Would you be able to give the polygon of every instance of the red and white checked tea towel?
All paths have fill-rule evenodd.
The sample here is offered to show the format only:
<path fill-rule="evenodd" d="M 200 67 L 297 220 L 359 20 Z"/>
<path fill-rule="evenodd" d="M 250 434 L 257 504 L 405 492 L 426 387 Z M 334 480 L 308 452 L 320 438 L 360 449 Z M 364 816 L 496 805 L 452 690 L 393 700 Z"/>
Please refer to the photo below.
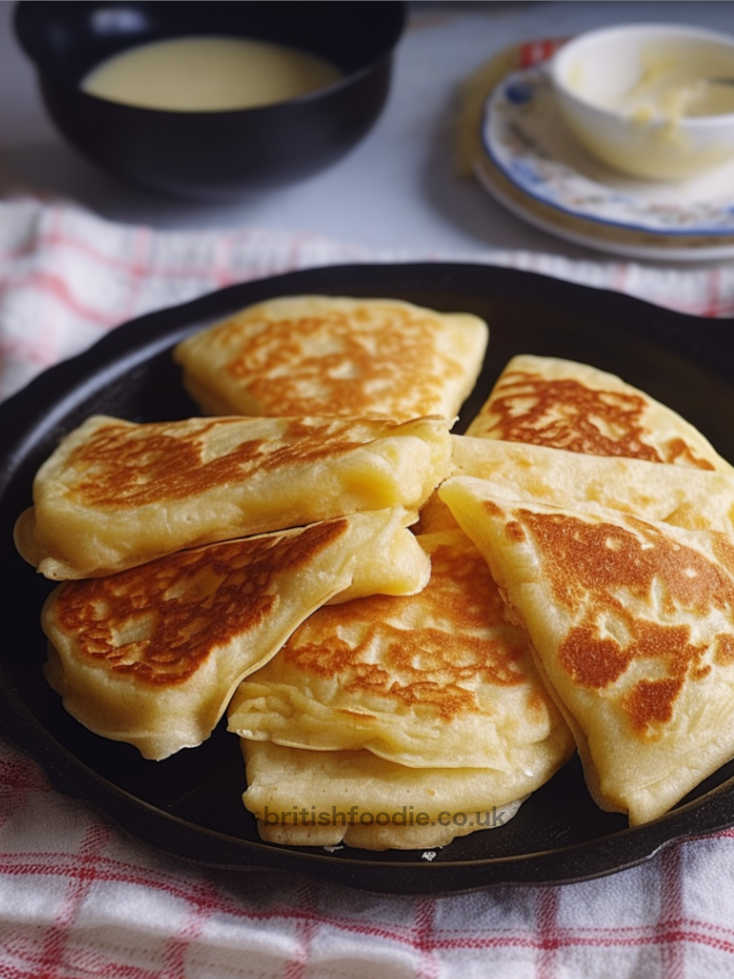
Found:
<path fill-rule="evenodd" d="M 279 233 L 252 228 L 201 232 L 160 231 L 108 222 L 73 206 L 22 199 L 0 203 L 0 398 L 6 397 L 44 368 L 85 348 L 114 326 L 151 310 L 183 302 L 223 286 L 300 268 L 346 262 L 436 259 L 489 263 L 533 271 L 602 288 L 610 288 L 685 312 L 709 316 L 734 316 L 734 263 L 693 269 L 657 268 L 630 262 L 572 260 L 559 255 L 522 251 L 495 250 L 451 255 L 386 252 L 375 253 L 358 246 L 340 243 L 316 235 Z"/>
<path fill-rule="evenodd" d="M 263 977 L 337 979 L 475 977 L 694 979 L 734 975 L 734 830 L 672 846 L 644 865 L 602 879 L 561 887 L 500 888 L 440 898 L 378 896 L 257 870 L 240 876 L 196 870 L 134 842 L 103 822 L 90 808 L 53 790 L 36 763 L 0 740 L 0 979 L 200 979 Z M 111 224 L 71 206 L 24 200 L 0 202 L 0 396 L 8 396 L 46 366 L 81 349 L 120 322 L 153 309 L 183 301 L 226 284 L 308 266 L 357 261 L 438 258 L 463 259 L 519 267 L 624 292 L 685 311 L 714 316 L 734 314 L 734 266 L 671 271 L 618 262 L 579 262 L 552 255 L 499 251 L 460 256 L 377 255 L 317 237 L 253 230 L 183 233 Z"/>

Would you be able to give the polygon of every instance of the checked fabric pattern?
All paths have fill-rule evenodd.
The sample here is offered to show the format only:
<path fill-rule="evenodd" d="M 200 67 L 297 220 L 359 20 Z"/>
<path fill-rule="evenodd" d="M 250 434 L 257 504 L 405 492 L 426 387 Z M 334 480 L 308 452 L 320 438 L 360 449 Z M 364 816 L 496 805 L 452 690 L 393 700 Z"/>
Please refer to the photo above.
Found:
<path fill-rule="evenodd" d="M 200 870 L 156 853 L 108 824 L 87 805 L 53 790 L 38 765 L 12 746 L 0 740 L 0 979 L 238 979 L 244 977 L 303 979 L 395 979 L 498 976 L 537 979 L 729 977 L 734 971 L 734 830 L 672 846 L 642 866 L 597 880 L 561 887 L 504 887 L 445 897 L 401 897 L 369 894 L 259 869 L 236 875 Z M 132 317 L 229 284 L 302 267 L 344 262 L 437 259 L 492 262 L 626 292 L 680 310 L 711 316 L 734 315 L 734 266 L 673 270 L 620 262 L 580 262 L 553 255 L 500 251 L 468 255 L 377 255 L 323 238 L 253 229 L 184 233 L 110 224 L 71 205 L 21 198 L 0 203 L 0 396 L 6 397 L 47 366 L 86 347 L 110 328 Z"/>
<path fill-rule="evenodd" d="M 108 222 L 67 204 L 42 204 L 29 198 L 0 202 L 0 399 L 8 396 L 46 367 L 83 349 L 112 327 L 158 308 L 173 305 L 225 286 L 301 268 L 342 263 L 434 260 L 483 262 L 527 270 L 601 288 L 609 288 L 683 312 L 714 317 L 734 315 L 734 263 L 688 269 L 661 268 L 629 262 L 572 260 L 559 255 L 522 251 L 491 250 L 467 254 L 379 252 L 309 234 L 291 234 L 254 228 L 200 232 L 158 231 Z"/>

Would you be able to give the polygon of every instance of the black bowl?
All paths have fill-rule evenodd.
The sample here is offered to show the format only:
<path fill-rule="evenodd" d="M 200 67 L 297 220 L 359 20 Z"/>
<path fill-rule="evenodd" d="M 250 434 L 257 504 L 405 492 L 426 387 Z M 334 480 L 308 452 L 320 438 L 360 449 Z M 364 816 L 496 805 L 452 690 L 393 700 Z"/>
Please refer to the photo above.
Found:
<path fill-rule="evenodd" d="M 41 2 L 22 0 L 15 8 L 15 30 L 19 42 L 36 67 L 43 99 L 54 122 L 67 139 L 94 163 L 128 181 L 173 194 L 207 199 L 228 198 L 247 190 L 277 185 L 309 174 L 336 160 L 366 133 L 379 115 L 388 93 L 393 50 L 405 25 L 405 4 L 388 2 L 269 3 L 265 2 Z M 206 34 L 251 37 L 294 46 L 324 57 L 340 68 L 344 76 L 339 82 L 305 96 L 266 106 L 228 111 L 165 111 L 125 105 L 84 93 L 78 84 L 94 65 L 125 48 L 165 38 Z"/>

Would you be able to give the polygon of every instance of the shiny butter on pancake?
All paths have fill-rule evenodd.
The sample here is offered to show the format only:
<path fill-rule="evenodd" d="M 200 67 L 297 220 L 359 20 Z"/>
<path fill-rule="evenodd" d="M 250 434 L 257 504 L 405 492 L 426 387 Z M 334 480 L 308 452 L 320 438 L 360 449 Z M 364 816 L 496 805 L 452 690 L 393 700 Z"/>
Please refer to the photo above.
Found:
<path fill-rule="evenodd" d="M 466 435 L 541 445 L 599 456 L 623 456 L 708 470 L 732 468 L 696 429 L 673 411 L 615 376 L 587 365 L 555 358 L 520 355 L 510 360 L 494 386 L 488 399 L 467 429 Z"/>
<path fill-rule="evenodd" d="M 272 299 L 249 307 L 179 343 L 173 355 L 182 368 L 184 385 L 205 412 L 214 414 L 375 416 L 401 420 L 437 413 L 452 421 L 473 387 L 481 366 L 489 335 L 485 321 L 466 313 L 442 313 L 393 299 L 365 299 L 318 296 L 292 296 Z"/>
<path fill-rule="evenodd" d="M 45 576 L 56 580 L 102 575 L 143 563 L 185 547 L 296 526 L 357 511 L 402 505 L 417 509 L 447 472 L 450 449 L 447 423 L 439 417 L 423 418 L 400 424 L 387 420 L 316 418 L 211 418 L 141 424 L 95 415 L 64 438 L 50 458 L 38 469 L 33 488 L 34 507 L 21 514 L 14 535 L 18 551 Z"/>
<path fill-rule="evenodd" d="M 437 847 L 450 843 L 455 837 L 484 829 L 500 828 L 516 813 L 522 801 L 514 794 L 522 790 L 523 773 L 506 773 L 489 769 L 409 768 L 378 757 L 367 751 L 313 751 L 242 739 L 241 743 L 247 772 L 247 788 L 242 798 L 246 808 L 255 815 L 261 839 L 279 844 L 329 846 L 342 844 L 374 850 Z M 533 786 L 533 778 L 526 776 L 527 786 Z"/>
<path fill-rule="evenodd" d="M 445 482 L 439 494 L 485 556 L 514 617 L 528 630 L 544 682 L 559 704 L 575 736 L 590 791 L 601 808 L 628 813 L 631 825 L 656 819 L 734 755 L 734 552 L 732 537 L 715 531 L 692 531 L 591 504 L 573 503 L 556 507 L 537 502 L 532 496 L 505 495 L 490 482 L 457 478 Z"/>
<path fill-rule="evenodd" d="M 300 748 L 324 750 L 365 749 L 385 759 L 405 766 L 494 769 L 516 787 L 503 802 L 521 797 L 547 780 L 569 755 L 571 736 L 539 681 L 525 632 L 504 622 L 502 601 L 480 553 L 460 530 L 418 538 L 431 559 L 431 577 L 424 591 L 407 599 L 374 596 L 316 612 L 295 633 L 273 659 L 239 686 L 228 711 L 228 729 L 242 737 Z"/>
<path fill-rule="evenodd" d="M 379 590 L 402 595 L 423 588 L 430 573 L 429 560 L 406 525 L 413 515 L 399 508 L 350 515 L 296 529 L 189 549 L 107 577 L 63 583 L 50 594 L 42 611 L 42 627 L 50 642 L 47 679 L 61 695 L 66 710 L 96 734 L 135 745 L 146 758 L 162 759 L 182 748 L 201 744 L 218 722 L 238 682 L 273 656 L 292 632 L 312 612 L 327 601 L 344 601 Z"/>
<path fill-rule="evenodd" d="M 670 523 L 690 529 L 717 530 L 734 534 L 734 472 L 703 470 L 630 458 L 593 456 L 535 445 L 464 436 L 452 436 L 452 470 L 456 474 L 490 480 L 495 488 L 509 495 L 530 495 L 551 505 L 560 505 L 589 502 L 631 513 L 643 518 Z"/>

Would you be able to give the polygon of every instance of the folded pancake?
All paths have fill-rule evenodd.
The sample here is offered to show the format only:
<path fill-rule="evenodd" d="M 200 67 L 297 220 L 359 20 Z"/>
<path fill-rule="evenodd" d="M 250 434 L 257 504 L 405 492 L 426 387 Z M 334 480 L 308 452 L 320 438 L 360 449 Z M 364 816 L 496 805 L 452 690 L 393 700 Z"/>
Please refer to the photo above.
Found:
<path fill-rule="evenodd" d="M 326 750 L 365 749 L 394 763 L 417 768 L 478 768 L 494 770 L 515 787 L 503 801 L 520 798 L 544 782 L 569 757 L 571 737 L 537 677 L 526 633 L 504 621 L 502 601 L 481 555 L 460 530 L 421 536 L 420 542 L 431 558 L 431 578 L 422 593 L 406 598 L 374 596 L 316 612 L 291 637 L 275 658 L 239 686 L 228 711 L 228 729 L 240 736 L 293 747 Z"/>
<path fill-rule="evenodd" d="M 495 488 L 509 495 L 529 495 L 554 505 L 590 502 L 631 513 L 646 519 L 665 522 L 692 529 L 711 529 L 734 534 L 734 472 L 704 470 L 621 457 L 599 457 L 529 444 L 463 436 L 452 436 L 452 468 L 454 472 L 491 481 Z M 425 507 L 421 514 L 421 527 L 425 520 Z M 429 497 L 430 511 L 436 506 Z M 440 490 L 432 495 L 440 498 Z"/>
<path fill-rule="evenodd" d="M 446 482 L 439 493 L 486 558 L 515 619 L 528 630 L 547 689 L 553 693 L 575 736 L 589 789 L 601 808 L 629 813 L 630 824 L 644 823 L 661 815 L 734 755 L 734 544 L 730 536 L 713 531 L 692 531 L 588 503 L 554 507 L 527 497 L 505 495 L 490 482 L 457 478 Z"/>
<path fill-rule="evenodd" d="M 46 576 L 55 580 L 103 575 L 137 565 L 185 547 L 297 526 L 354 512 L 402 505 L 415 510 L 447 472 L 450 449 L 447 423 L 441 418 L 423 418 L 400 424 L 384 420 L 316 418 L 220 418 L 141 424 L 95 415 L 68 435 L 37 473 L 33 488 L 34 506 L 16 522 L 15 539 L 20 554 Z"/>
<path fill-rule="evenodd" d="M 481 367 L 488 337 L 486 322 L 468 313 L 442 313 L 393 299 L 365 299 L 318 296 L 291 296 L 272 299 L 249 307 L 179 343 L 173 357 L 183 368 L 183 384 L 205 412 L 214 414 L 375 416 L 401 420 L 437 413 L 452 421 L 473 387 Z"/>
<path fill-rule="evenodd" d="M 730 466 L 695 428 L 673 411 L 615 376 L 587 365 L 555 358 L 520 355 L 511 359 L 497 381 L 488 399 L 467 429 L 466 435 L 541 445 L 600 456 L 623 456 L 690 467 L 732 470 Z"/>
<path fill-rule="evenodd" d="M 245 760 L 248 786 L 243 796 L 244 805 L 257 817 L 259 835 L 267 841 L 281 844 L 334 846 L 341 843 L 372 850 L 392 848 L 408 849 L 444 846 L 456 837 L 480 830 L 501 827 L 515 814 L 522 801 L 512 794 L 521 789 L 524 776 L 530 792 L 533 781 L 531 774 L 475 769 L 412 769 L 382 759 L 367 751 L 311 751 L 243 739 L 241 743 Z"/>
<path fill-rule="evenodd" d="M 429 560 L 406 525 L 413 516 L 399 508 L 351 515 L 291 530 L 185 550 L 113 576 L 63 583 L 50 594 L 42 611 L 42 627 L 51 643 L 46 677 L 63 698 L 65 709 L 96 734 L 135 745 L 146 758 L 162 759 L 184 747 L 201 744 L 219 720 L 238 682 L 273 656 L 299 624 L 325 601 L 349 599 L 381 590 L 395 594 L 411 593 L 424 587 L 430 573 Z"/>

